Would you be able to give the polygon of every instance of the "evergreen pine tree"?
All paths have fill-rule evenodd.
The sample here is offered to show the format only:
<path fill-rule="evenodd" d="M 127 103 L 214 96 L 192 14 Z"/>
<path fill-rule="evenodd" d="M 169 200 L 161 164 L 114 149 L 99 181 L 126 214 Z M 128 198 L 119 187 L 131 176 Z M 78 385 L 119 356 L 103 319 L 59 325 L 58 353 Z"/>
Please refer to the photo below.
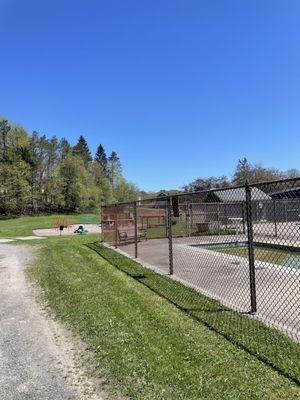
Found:
<path fill-rule="evenodd" d="M 106 176 L 107 174 L 107 165 L 108 161 L 107 158 L 106 153 L 103 146 L 100 144 L 97 149 L 95 157 L 95 162 L 99 163 L 101 166 L 105 174 Z"/>
<path fill-rule="evenodd" d="M 66 158 L 66 157 L 71 150 L 71 146 L 66 138 L 62 138 L 59 143 L 59 155 L 60 159 L 62 159 Z"/>
<path fill-rule="evenodd" d="M 85 166 L 87 166 L 92 160 L 91 152 L 90 151 L 87 143 L 84 137 L 81 135 L 77 143 L 73 148 L 73 154 L 77 156 L 81 157 L 84 162 Z"/>

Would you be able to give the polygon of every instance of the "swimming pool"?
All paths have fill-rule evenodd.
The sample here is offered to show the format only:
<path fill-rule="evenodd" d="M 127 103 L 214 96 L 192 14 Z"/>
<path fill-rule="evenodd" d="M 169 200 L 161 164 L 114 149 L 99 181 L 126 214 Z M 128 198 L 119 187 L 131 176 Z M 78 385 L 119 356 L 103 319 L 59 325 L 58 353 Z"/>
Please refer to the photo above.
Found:
<path fill-rule="evenodd" d="M 287 246 L 271 243 L 253 242 L 254 252 L 254 256 L 256 260 L 291 268 L 300 269 L 300 248 L 297 247 Z M 235 241 L 233 242 L 205 243 L 201 244 L 193 244 L 192 247 L 202 248 L 225 254 L 247 258 L 248 256 L 248 241 Z"/>

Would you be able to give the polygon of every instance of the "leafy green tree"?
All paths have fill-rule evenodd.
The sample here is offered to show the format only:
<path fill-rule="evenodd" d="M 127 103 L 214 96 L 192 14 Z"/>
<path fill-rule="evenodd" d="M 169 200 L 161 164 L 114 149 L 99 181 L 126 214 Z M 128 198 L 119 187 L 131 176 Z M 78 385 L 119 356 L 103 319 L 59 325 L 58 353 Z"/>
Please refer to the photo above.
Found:
<path fill-rule="evenodd" d="M 117 183 L 116 183 L 113 191 L 116 201 L 120 202 L 125 201 L 132 201 L 137 199 L 139 194 L 139 190 L 136 185 L 133 184 L 128 182 L 122 177 L 118 179 Z"/>
<path fill-rule="evenodd" d="M 122 168 L 120 160 L 116 152 L 114 151 L 113 151 L 108 159 L 107 170 L 107 175 L 109 180 L 113 186 L 116 185 L 117 181 L 122 177 Z"/>
<path fill-rule="evenodd" d="M 232 183 L 235 185 L 244 185 L 247 180 L 250 183 L 258 183 L 266 181 L 270 181 L 279 179 L 283 178 L 283 173 L 278 170 L 274 168 L 267 168 L 262 166 L 258 164 L 251 164 L 246 158 L 242 158 L 244 159 L 239 160 L 235 171 L 233 176 Z"/>
<path fill-rule="evenodd" d="M 73 147 L 73 153 L 74 155 L 79 157 L 82 158 L 83 161 L 86 167 L 92 160 L 92 156 L 87 143 L 84 137 L 81 135 L 78 140 L 77 144 Z"/>
<path fill-rule="evenodd" d="M 88 204 L 88 174 L 86 169 L 82 158 L 77 156 L 70 153 L 66 157 L 62 162 L 60 171 L 62 182 L 62 193 L 64 201 L 65 209 L 67 211 L 74 212 L 84 210 L 86 205 Z"/>
<path fill-rule="evenodd" d="M 95 162 L 91 164 L 90 175 L 92 180 L 91 184 L 97 188 L 99 196 L 97 202 L 97 207 L 95 208 L 99 209 L 102 204 L 115 202 L 115 200 L 112 187 L 102 167 L 98 162 Z"/>
<path fill-rule="evenodd" d="M 4 162 L 8 161 L 8 134 L 11 128 L 9 124 L 7 119 L 1 119 L 0 122 L 0 162 Z"/>
<path fill-rule="evenodd" d="M 271 181 L 281 179 L 284 177 L 283 173 L 277 169 L 273 168 L 267 168 L 260 165 L 255 164 L 252 171 L 252 175 L 249 182 L 252 183 L 259 183 L 267 181 Z"/>
<path fill-rule="evenodd" d="M 70 151 L 71 153 L 72 148 L 70 144 L 67 139 L 63 138 L 62 138 L 59 143 L 59 150 L 58 148 L 59 155 L 59 159 L 61 160 L 65 158 L 68 154 Z"/>
<path fill-rule="evenodd" d="M 48 169 L 47 150 L 48 152 L 48 141 L 45 135 L 40 136 L 35 130 L 31 135 L 29 144 L 30 148 L 30 154 L 31 176 L 31 180 L 32 196 L 31 200 L 33 212 L 42 211 L 44 207 L 42 199 L 45 188 L 44 187 L 44 180 L 47 175 Z"/>
<path fill-rule="evenodd" d="M 50 175 L 45 177 L 43 181 L 43 187 L 42 191 L 40 195 L 40 210 L 41 208 L 45 211 L 54 211 L 58 212 L 60 211 L 64 211 L 65 201 L 63 194 L 63 180 L 60 171 L 60 166 L 56 165 L 54 169 Z"/>
<path fill-rule="evenodd" d="M 29 211 L 28 205 L 31 194 L 31 188 L 29 183 L 30 173 L 30 168 L 26 162 L 22 161 L 17 161 L 14 163 L 0 163 L 0 209 L 3 214 L 22 214 Z"/>
<path fill-rule="evenodd" d="M 4 214 L 14 214 L 48 212 L 53 211 L 57 212 L 98 211 L 103 203 L 133 199 L 137 197 L 137 189 L 134 185 L 129 183 L 123 178 L 120 160 L 114 151 L 107 161 L 103 146 L 99 146 L 93 163 L 88 146 L 82 135 L 73 149 L 68 141 L 64 138 L 59 141 L 55 136 L 51 137 L 40 135 L 35 131 L 31 134 L 19 125 L 9 124 L 7 119 L 0 122 L 0 212 Z"/>
<path fill-rule="evenodd" d="M 252 171 L 253 169 L 252 165 L 249 162 L 245 156 L 244 158 L 240 159 L 237 164 L 236 169 L 233 176 L 232 183 L 235 185 L 244 185 L 246 181 L 250 181 L 248 182 L 250 183 L 253 173 Z"/>
<path fill-rule="evenodd" d="M 30 163 L 30 137 L 26 130 L 19 126 L 14 126 L 9 132 L 7 138 L 8 147 L 7 150 L 8 160 L 13 163 L 17 161 L 23 160 L 27 163 Z"/>
<path fill-rule="evenodd" d="M 230 183 L 225 175 L 220 177 L 198 178 L 189 184 L 185 186 L 184 187 L 184 191 L 189 192 L 193 192 L 198 191 L 207 190 L 215 188 L 225 188 L 230 186 Z"/>

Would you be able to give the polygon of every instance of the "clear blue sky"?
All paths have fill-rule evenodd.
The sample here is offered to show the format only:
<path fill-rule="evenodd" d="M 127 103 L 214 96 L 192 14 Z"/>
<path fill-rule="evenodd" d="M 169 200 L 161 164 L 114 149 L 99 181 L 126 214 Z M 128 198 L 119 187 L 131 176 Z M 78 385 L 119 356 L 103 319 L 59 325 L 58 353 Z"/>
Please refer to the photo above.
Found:
<path fill-rule="evenodd" d="M 35 130 L 48 135 L 66 136 L 73 144 L 81 133 L 86 137 L 93 152 L 101 142 L 108 151 L 115 150 L 121 157 L 125 176 L 143 189 L 154 190 L 179 187 L 199 176 L 230 174 L 239 158 L 246 156 L 251 161 L 284 169 L 300 167 L 300 0 L 154 0 L 47 0 L 0 0 L 1 21 L 0 26 L 0 114 L 21 123 L 30 131 Z"/>

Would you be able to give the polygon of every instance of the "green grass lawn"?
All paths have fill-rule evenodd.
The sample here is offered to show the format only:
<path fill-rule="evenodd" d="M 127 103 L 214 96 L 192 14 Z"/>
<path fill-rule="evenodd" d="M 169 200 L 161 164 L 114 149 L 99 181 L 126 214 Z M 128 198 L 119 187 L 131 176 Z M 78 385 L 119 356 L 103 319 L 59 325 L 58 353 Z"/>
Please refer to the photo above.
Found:
<path fill-rule="evenodd" d="M 257 260 L 271 263 L 281 265 L 285 262 L 287 258 L 292 257 L 296 260 L 296 259 L 300 260 L 300 254 L 294 251 L 283 250 L 281 249 L 268 248 L 255 246 L 254 251 L 255 259 Z M 225 247 L 221 249 L 214 249 L 214 251 L 241 257 L 248 258 L 248 248 L 241 246 L 237 246 L 235 247 Z M 293 267 L 293 264 L 289 265 Z M 297 267 L 297 265 L 294 266 Z"/>
<path fill-rule="evenodd" d="M 283 335 L 248 318 L 240 316 L 175 281 L 157 274 L 126 258 L 96 243 L 91 243 L 97 236 L 50 238 L 37 245 L 38 256 L 30 271 L 35 280 L 42 286 L 46 302 L 64 322 L 82 337 L 91 351 L 93 362 L 93 374 L 106 380 L 107 391 L 114 391 L 131 399 L 156 400 L 243 399 L 299 399 L 299 386 L 239 346 L 230 342 L 212 329 L 214 321 L 221 320 L 217 328 L 225 336 L 231 325 L 232 334 L 241 341 L 240 330 L 247 329 L 243 334 L 250 337 L 255 334 L 255 341 L 251 340 L 253 353 L 259 348 L 258 344 L 268 332 L 271 343 L 268 352 L 273 364 L 277 364 L 285 373 L 299 378 L 299 347 Z M 265 350 L 261 350 L 260 357 L 266 358 Z"/>
<path fill-rule="evenodd" d="M 70 223 L 80 223 L 80 221 L 84 219 L 84 214 L 78 214 L 76 215 L 54 215 L 32 216 L 28 216 L 5 219 L 7 218 L 0 218 L 0 237 L 28 236 L 32 235 L 33 229 L 44 228 L 51 228 L 55 226 L 56 221 L 57 217 L 69 219 Z M 95 215 L 95 218 L 100 219 L 100 217 Z"/>

